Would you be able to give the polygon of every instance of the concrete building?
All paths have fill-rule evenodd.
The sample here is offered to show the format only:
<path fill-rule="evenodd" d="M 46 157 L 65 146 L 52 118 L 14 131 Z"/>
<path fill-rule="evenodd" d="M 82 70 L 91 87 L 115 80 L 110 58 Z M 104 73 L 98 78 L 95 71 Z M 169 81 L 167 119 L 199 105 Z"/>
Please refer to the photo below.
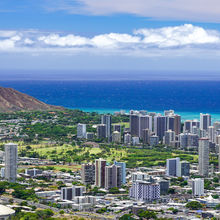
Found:
<path fill-rule="evenodd" d="M 209 139 L 207 138 L 201 138 L 199 141 L 199 175 L 201 175 L 207 177 L 208 177 L 209 173 Z"/>
<path fill-rule="evenodd" d="M 208 137 L 210 142 L 214 143 L 215 141 L 215 135 L 214 126 L 209 126 L 208 129 Z"/>
<path fill-rule="evenodd" d="M 121 125 L 120 124 L 116 124 L 114 125 L 113 126 L 113 131 L 117 131 L 121 133 Z"/>
<path fill-rule="evenodd" d="M 158 136 L 160 141 L 162 141 L 165 134 L 165 132 L 167 129 L 166 120 L 168 119 L 164 116 L 158 115 L 154 117 L 154 129 L 155 135 L 157 135 Z"/>
<path fill-rule="evenodd" d="M 190 176 L 190 163 L 186 161 L 182 161 L 180 162 L 181 172 L 181 176 Z"/>
<path fill-rule="evenodd" d="M 104 188 L 105 186 L 105 174 L 106 160 L 104 160 L 100 158 L 101 159 L 96 159 L 95 162 L 95 185 L 98 187 Z"/>
<path fill-rule="evenodd" d="M 146 173 L 138 172 L 134 172 L 136 173 L 132 173 L 131 176 L 132 182 L 134 182 L 138 180 L 143 181 L 147 179 L 148 175 Z"/>
<path fill-rule="evenodd" d="M 131 135 L 127 133 L 127 134 L 124 135 L 124 144 L 130 144 L 131 142 Z"/>
<path fill-rule="evenodd" d="M 159 143 L 159 137 L 156 135 L 152 135 L 154 136 L 150 136 L 150 146 L 157 146 Z"/>
<path fill-rule="evenodd" d="M 144 130 L 147 129 L 151 131 L 152 131 L 152 117 L 147 115 L 143 115 L 145 116 L 139 116 L 139 136 L 142 140 L 144 136 Z"/>
<path fill-rule="evenodd" d="M 80 122 L 77 126 L 77 138 L 86 138 L 86 124 L 81 124 Z"/>
<path fill-rule="evenodd" d="M 200 196 L 204 195 L 204 179 L 196 178 L 198 179 L 193 179 L 192 182 L 192 194 L 195 196 Z"/>
<path fill-rule="evenodd" d="M 143 139 L 143 144 L 149 145 L 150 144 L 150 140 L 151 132 L 149 129 L 144 129 L 143 132 L 143 137 L 142 141 Z"/>
<path fill-rule="evenodd" d="M 200 129 L 203 130 L 208 130 L 208 127 L 211 126 L 211 115 L 209 114 L 204 114 L 200 113 Z"/>
<path fill-rule="evenodd" d="M 102 138 L 106 138 L 106 130 L 107 128 L 105 124 L 99 124 L 101 125 L 97 125 L 97 138 L 102 139 Z"/>
<path fill-rule="evenodd" d="M 17 152 L 17 145 L 12 143 L 8 143 L 10 144 L 5 144 L 5 179 L 9 181 L 10 182 L 16 182 L 17 174 L 17 161 L 18 157 Z"/>
<path fill-rule="evenodd" d="M 132 145 L 134 146 L 139 145 L 140 141 L 139 137 L 132 137 Z"/>
<path fill-rule="evenodd" d="M 183 132 L 186 133 L 191 133 L 192 131 L 192 120 L 186 120 L 185 122 L 184 120 Z"/>
<path fill-rule="evenodd" d="M 126 163 L 124 162 L 120 162 L 114 161 L 114 165 L 122 167 L 121 168 L 121 179 L 122 185 L 126 184 Z"/>
<path fill-rule="evenodd" d="M 122 174 L 121 167 L 119 166 L 113 165 L 111 166 L 106 166 L 105 169 L 105 187 L 106 189 L 110 189 L 114 187 L 120 188 L 121 186 L 122 178 Z"/>
<path fill-rule="evenodd" d="M 38 176 L 36 175 L 42 174 L 43 171 L 35 168 L 31 169 L 25 169 L 25 174 L 30 176 L 33 177 Z"/>
<path fill-rule="evenodd" d="M 130 198 L 134 199 L 137 201 L 151 201 L 156 200 L 160 198 L 160 185 L 157 183 L 151 183 L 144 181 L 136 181 L 134 182 L 133 182 L 131 187 L 130 188 L 129 194 Z"/>
<path fill-rule="evenodd" d="M 166 162 L 166 175 L 169 176 L 175 176 L 180 177 L 181 175 L 181 169 L 180 162 L 180 158 L 176 157 L 178 158 L 167 159 Z"/>
<path fill-rule="evenodd" d="M 109 140 L 111 137 L 111 132 L 112 134 L 111 129 L 112 131 L 111 127 L 112 119 L 111 115 L 102 115 L 101 118 L 101 124 L 105 124 L 106 126 L 106 136 Z"/>
<path fill-rule="evenodd" d="M 160 186 L 160 194 L 163 195 L 167 194 L 169 189 L 169 181 L 167 180 L 162 180 L 164 179 L 158 181 L 158 182 Z"/>
<path fill-rule="evenodd" d="M 75 186 L 71 187 L 62 187 L 61 190 L 61 200 L 72 200 L 75 198 L 73 197 L 83 196 L 83 194 L 86 190 L 87 189 L 83 186 Z"/>
<path fill-rule="evenodd" d="M 135 114 L 130 114 L 130 133 L 132 136 L 136 136 L 139 137 L 139 115 Z"/>
<path fill-rule="evenodd" d="M 82 164 L 81 171 L 81 175 L 83 184 L 87 185 L 91 184 L 90 185 L 94 184 L 95 180 L 95 165 L 93 164 Z"/>
<path fill-rule="evenodd" d="M 121 133 L 118 131 L 114 131 L 112 135 L 112 142 L 117 143 L 121 143 Z"/>
<path fill-rule="evenodd" d="M 175 132 L 171 130 L 169 130 L 165 132 L 164 140 L 164 144 L 168 146 L 170 146 L 171 142 L 175 141 Z"/>
<path fill-rule="evenodd" d="M 86 132 L 86 139 L 90 140 L 94 139 L 94 133 L 92 132 Z"/>

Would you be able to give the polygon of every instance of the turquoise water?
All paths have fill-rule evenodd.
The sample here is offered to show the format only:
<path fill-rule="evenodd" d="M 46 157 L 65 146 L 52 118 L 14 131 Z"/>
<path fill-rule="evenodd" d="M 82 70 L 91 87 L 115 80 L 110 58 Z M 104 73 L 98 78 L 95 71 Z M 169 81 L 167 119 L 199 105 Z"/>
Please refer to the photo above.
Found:
<path fill-rule="evenodd" d="M 207 113 L 211 114 L 212 118 L 212 121 L 220 121 L 220 113 L 202 112 L 187 112 L 175 111 L 175 113 L 181 115 L 181 117 L 183 121 L 187 120 L 191 120 L 195 119 L 199 120 L 200 118 L 200 113 Z M 105 109 L 87 108 L 81 108 L 80 110 L 87 112 L 96 112 L 100 114 L 108 114 L 106 113 L 114 114 L 114 112 L 118 112 L 122 109 Z M 147 110 L 147 112 L 155 112 L 163 114 L 163 111 L 157 110 Z M 130 110 L 125 110 L 126 113 L 129 113 Z M 134 108 L 133 110 L 135 110 Z"/>
<path fill-rule="evenodd" d="M 207 113 L 212 114 L 212 121 L 220 120 L 220 81 L 151 81 L 147 80 L 133 81 L 107 81 L 49 81 L 22 80 L 18 81 L 0 81 L 0 86 L 11 87 L 36 98 L 48 104 L 63 106 L 67 108 L 76 109 L 81 109 L 89 112 L 110 113 L 124 109 L 128 112 L 130 109 L 139 110 L 145 109 L 149 112 L 158 112 L 163 113 L 164 110 L 174 109 L 176 113 L 180 114 L 183 120 L 190 119 L 199 119 L 200 113 Z"/>

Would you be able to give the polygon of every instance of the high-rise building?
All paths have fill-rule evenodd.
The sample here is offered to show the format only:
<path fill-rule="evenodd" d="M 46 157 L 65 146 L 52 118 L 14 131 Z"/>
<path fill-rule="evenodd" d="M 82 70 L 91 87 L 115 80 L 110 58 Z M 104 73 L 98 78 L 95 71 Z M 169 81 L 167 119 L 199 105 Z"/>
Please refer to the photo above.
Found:
<path fill-rule="evenodd" d="M 111 115 L 102 115 L 101 118 L 101 124 L 105 124 L 106 126 L 106 137 L 110 139 L 111 137 L 111 127 L 112 119 Z"/>
<path fill-rule="evenodd" d="M 72 187 L 62 187 L 61 190 L 61 200 L 73 200 L 74 197 L 77 197 L 82 196 L 85 191 L 86 191 L 84 186 L 74 186 Z"/>
<path fill-rule="evenodd" d="M 166 175 L 169 176 L 175 176 L 180 177 L 181 175 L 181 169 L 180 162 L 180 158 L 173 158 L 171 159 L 167 159 L 166 162 Z"/>
<path fill-rule="evenodd" d="M 183 131 L 185 133 L 191 133 L 192 131 L 192 120 L 187 120 L 184 122 Z"/>
<path fill-rule="evenodd" d="M 198 144 L 199 136 L 197 134 L 185 133 L 181 133 L 180 135 L 179 133 L 179 137 L 180 145 L 181 149 L 186 149 L 193 148 L 197 149 L 198 148 Z"/>
<path fill-rule="evenodd" d="M 130 114 L 130 132 L 132 136 L 139 136 L 139 115 L 135 114 Z"/>
<path fill-rule="evenodd" d="M 130 190 L 129 194 L 130 198 L 134 199 L 138 201 L 151 201 L 156 200 L 160 198 L 160 185 L 157 183 L 152 183 L 144 181 L 135 181 L 134 183 L 133 181 L 131 188 L 130 186 Z"/>
<path fill-rule="evenodd" d="M 105 174 L 106 160 L 104 160 L 100 158 L 101 159 L 96 159 L 95 162 L 95 184 L 96 186 L 104 188 L 105 186 Z"/>
<path fill-rule="evenodd" d="M 122 175 L 121 166 L 111 165 L 113 166 L 106 166 L 105 169 L 105 187 L 106 189 L 110 189 L 114 187 L 120 188 L 121 186 L 122 179 Z"/>
<path fill-rule="evenodd" d="M 150 140 L 151 132 L 149 129 L 144 129 L 143 132 L 143 144 L 149 145 L 150 144 Z"/>
<path fill-rule="evenodd" d="M 200 129 L 203 130 L 208 130 L 208 127 L 211 126 L 211 115 L 209 114 L 204 114 L 200 113 Z"/>
<path fill-rule="evenodd" d="M 214 126 L 209 126 L 208 129 L 208 137 L 210 142 L 214 143 L 215 141 L 215 135 Z"/>
<path fill-rule="evenodd" d="M 120 162 L 114 161 L 114 165 L 122 167 L 121 168 L 121 179 L 122 185 L 126 184 L 126 163 L 124 162 Z"/>
<path fill-rule="evenodd" d="M 113 126 L 113 131 L 117 131 L 121 133 L 121 125 L 120 124 L 116 124 L 114 125 Z"/>
<path fill-rule="evenodd" d="M 169 189 L 169 181 L 167 180 L 162 180 L 164 179 L 160 180 L 158 181 L 160 182 L 158 182 L 160 186 L 160 194 L 163 195 L 167 194 Z"/>
<path fill-rule="evenodd" d="M 200 139 L 199 140 L 199 175 L 201 175 L 207 177 L 208 177 L 209 173 L 209 139 L 207 138 L 202 138 Z"/>
<path fill-rule="evenodd" d="M 164 116 L 158 115 L 154 117 L 154 129 L 155 135 L 157 135 L 158 136 L 160 141 L 162 141 L 165 134 L 166 129 L 167 131 L 166 126 L 167 128 L 166 123 L 166 119 L 168 119 Z"/>
<path fill-rule="evenodd" d="M 87 185 L 90 184 L 90 185 L 94 184 L 95 180 L 95 165 L 91 164 L 82 164 L 81 171 L 81 175 L 83 184 Z"/>
<path fill-rule="evenodd" d="M 17 174 L 17 157 L 18 159 L 17 152 L 17 145 L 12 143 L 8 143 L 10 144 L 5 144 L 5 179 L 9 181 L 10 182 L 16 182 Z"/>
<path fill-rule="evenodd" d="M 86 124 L 81 124 L 80 122 L 77 126 L 77 138 L 86 138 Z"/>
<path fill-rule="evenodd" d="M 171 142 L 175 141 L 175 132 L 171 130 L 169 130 L 165 132 L 164 140 L 164 144 L 169 146 L 171 143 Z"/>
<path fill-rule="evenodd" d="M 192 194 L 195 196 L 200 196 L 204 195 L 204 179 L 196 178 L 198 179 L 193 179 L 192 182 Z"/>
<path fill-rule="evenodd" d="M 180 162 L 181 172 L 181 176 L 190 176 L 190 163 L 186 161 L 182 161 Z"/>
<path fill-rule="evenodd" d="M 101 139 L 104 138 L 106 138 L 106 125 L 104 124 L 99 124 L 101 125 L 97 125 L 97 137 Z"/>
<path fill-rule="evenodd" d="M 148 130 L 152 131 L 152 117 L 147 115 L 141 116 L 143 115 L 139 116 L 139 137 L 142 138 L 143 138 L 144 134 L 144 130 L 146 129 L 150 129 Z"/>
<path fill-rule="evenodd" d="M 177 135 L 181 133 L 181 116 L 179 115 L 174 115 L 174 131 L 176 135 Z"/>
<path fill-rule="evenodd" d="M 131 142 L 131 135 L 127 133 L 127 134 L 124 135 L 124 144 L 130 144 Z"/>
<path fill-rule="evenodd" d="M 121 141 L 121 133 L 118 131 L 114 131 L 112 134 L 112 142 L 116 143 L 120 143 Z"/>

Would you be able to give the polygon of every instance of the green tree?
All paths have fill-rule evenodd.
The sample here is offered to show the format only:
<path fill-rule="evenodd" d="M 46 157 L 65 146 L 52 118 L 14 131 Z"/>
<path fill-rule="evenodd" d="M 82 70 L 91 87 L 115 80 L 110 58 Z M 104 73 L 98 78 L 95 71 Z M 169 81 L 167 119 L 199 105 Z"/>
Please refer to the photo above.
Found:
<path fill-rule="evenodd" d="M 190 201 L 192 202 L 188 202 L 186 205 L 186 207 L 192 210 L 198 210 L 203 208 L 202 204 L 196 201 Z"/>

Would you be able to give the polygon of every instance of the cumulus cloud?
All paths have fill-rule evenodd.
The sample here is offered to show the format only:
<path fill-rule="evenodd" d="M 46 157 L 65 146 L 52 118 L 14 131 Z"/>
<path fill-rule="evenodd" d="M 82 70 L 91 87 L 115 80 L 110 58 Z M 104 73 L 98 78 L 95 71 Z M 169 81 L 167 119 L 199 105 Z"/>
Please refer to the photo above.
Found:
<path fill-rule="evenodd" d="M 190 25 L 192 24 L 187 24 L 179 26 L 158 28 L 156 29 L 137 29 L 131 34 L 123 33 L 125 34 L 115 33 L 102 34 L 90 37 L 78 36 L 79 35 L 60 33 L 50 33 L 30 30 L 26 31 L 0 31 L 0 50 L 2 51 L 11 50 L 21 51 L 23 50 L 32 52 L 37 50 L 46 51 L 50 50 L 79 52 L 80 50 L 93 52 L 94 53 L 104 53 L 111 52 L 111 54 L 126 50 L 128 55 L 137 54 L 144 54 L 149 56 L 155 53 L 151 50 L 156 49 L 159 51 L 165 51 L 168 53 L 173 50 L 177 51 L 184 48 L 192 52 L 196 49 L 209 50 L 218 50 L 220 46 L 220 32 L 213 30 L 207 30 L 201 27 Z"/>

